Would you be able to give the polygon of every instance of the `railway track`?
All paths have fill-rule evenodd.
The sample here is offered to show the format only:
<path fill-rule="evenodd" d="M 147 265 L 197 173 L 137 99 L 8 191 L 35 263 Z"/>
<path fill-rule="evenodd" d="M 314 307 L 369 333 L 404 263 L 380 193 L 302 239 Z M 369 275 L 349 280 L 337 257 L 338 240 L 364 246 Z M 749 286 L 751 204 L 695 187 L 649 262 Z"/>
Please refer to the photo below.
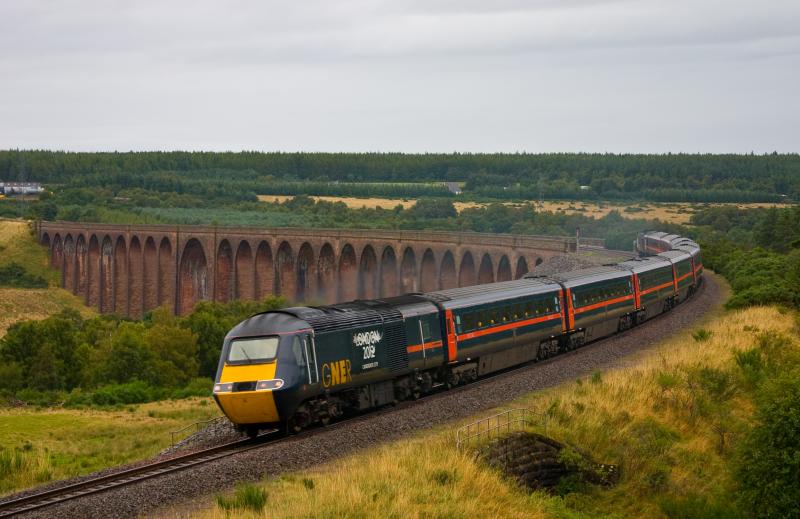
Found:
<path fill-rule="evenodd" d="M 117 487 L 128 485 L 152 478 L 179 471 L 235 454 L 258 448 L 276 441 L 280 438 L 279 431 L 277 429 L 262 432 L 257 438 L 240 440 L 160 461 L 89 479 L 57 488 L 12 499 L 0 503 L 0 518 L 9 517 L 54 505 Z"/>

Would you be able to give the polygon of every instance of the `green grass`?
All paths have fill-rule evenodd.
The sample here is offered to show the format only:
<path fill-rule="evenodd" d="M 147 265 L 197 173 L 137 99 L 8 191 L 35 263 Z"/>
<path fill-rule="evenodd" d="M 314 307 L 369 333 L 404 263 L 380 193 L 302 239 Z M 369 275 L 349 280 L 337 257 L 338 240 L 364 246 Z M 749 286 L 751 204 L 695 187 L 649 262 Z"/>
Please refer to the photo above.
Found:
<path fill-rule="evenodd" d="M 16 491 L 49 481 L 85 474 L 109 467 L 151 457 L 171 444 L 170 432 L 195 422 L 209 419 L 219 415 L 219 410 L 210 398 L 191 398 L 186 400 L 170 401 L 122 407 L 118 410 L 6 409 L 0 411 L 0 494 Z M 182 434 L 192 434 L 191 428 Z"/>

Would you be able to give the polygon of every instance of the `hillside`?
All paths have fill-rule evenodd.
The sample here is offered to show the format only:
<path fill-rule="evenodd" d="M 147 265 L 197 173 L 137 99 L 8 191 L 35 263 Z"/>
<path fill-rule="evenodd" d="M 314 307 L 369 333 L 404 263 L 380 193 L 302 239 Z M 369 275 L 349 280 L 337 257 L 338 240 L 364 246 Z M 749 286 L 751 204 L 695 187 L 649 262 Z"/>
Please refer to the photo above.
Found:
<path fill-rule="evenodd" d="M 487 516 L 510 517 L 735 517 L 743 514 L 737 508 L 737 461 L 741 448 L 753 428 L 758 390 L 752 358 L 762 359 L 762 369 L 796 369 L 800 352 L 796 338 L 796 315 L 773 307 L 755 307 L 709 317 L 702 329 L 688 330 L 631 360 L 628 367 L 588 377 L 511 402 L 508 407 L 525 407 L 545 413 L 547 434 L 592 456 L 595 460 L 620 465 L 622 481 L 608 491 L 591 485 L 563 485 L 556 496 L 540 492 L 530 494 L 475 460 L 471 452 L 457 452 L 453 435 L 460 424 L 450 424 L 403 441 L 391 443 L 311 470 L 240 488 L 232 498 L 224 496 L 208 503 L 193 517 L 222 518 L 233 508 L 244 517 L 476 517 Z M 267 496 L 259 514 L 247 508 L 259 509 L 260 496 Z M 532 429 L 545 433 L 542 423 L 533 423 Z M 774 363 L 783 364 L 782 368 L 766 368 Z"/>
<path fill-rule="evenodd" d="M 22 319 L 41 319 L 67 308 L 75 309 L 85 316 L 95 315 L 94 311 L 82 303 L 80 299 L 65 290 L 58 288 L 59 272 L 49 269 L 47 251 L 37 244 L 31 233 L 28 222 L 19 220 L 0 220 L 0 268 L 15 263 L 23 266 L 27 274 L 44 278 L 47 282 L 49 288 L 11 288 L 0 286 L 0 336 L 4 335 L 10 325 Z"/>

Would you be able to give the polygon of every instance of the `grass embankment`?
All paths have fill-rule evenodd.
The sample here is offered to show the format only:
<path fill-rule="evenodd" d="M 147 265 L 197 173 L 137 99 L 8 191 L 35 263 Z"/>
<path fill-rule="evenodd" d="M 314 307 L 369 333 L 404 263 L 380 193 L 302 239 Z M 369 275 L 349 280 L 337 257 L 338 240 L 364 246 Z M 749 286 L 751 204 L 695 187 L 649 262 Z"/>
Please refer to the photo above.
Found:
<path fill-rule="evenodd" d="M 44 278 L 50 287 L 33 289 L 0 287 L 0 336 L 4 335 L 9 326 L 17 321 L 25 319 L 41 319 L 67 308 L 77 309 L 84 317 L 95 315 L 94 311 L 82 303 L 80 299 L 64 289 L 58 288 L 61 273 L 50 268 L 46 249 L 37 244 L 35 239 L 31 233 L 29 223 L 25 221 L 0 219 L 0 268 L 15 263 L 23 266 L 28 275 Z"/>
<path fill-rule="evenodd" d="M 618 211 L 624 218 L 655 220 L 677 224 L 689 224 L 691 216 L 696 212 L 706 207 L 736 207 L 742 209 L 749 209 L 769 207 L 792 207 L 788 204 L 756 203 L 720 203 L 716 204 L 706 203 L 638 203 L 563 201 L 549 200 L 543 202 L 543 210 L 571 214 L 580 214 L 594 218 L 602 218 L 612 211 Z M 416 204 L 416 199 L 365 197 L 311 196 L 315 201 L 342 202 L 352 209 L 375 208 L 390 210 L 400 205 L 405 210 Z M 467 209 L 487 206 L 489 202 L 465 201 L 453 201 L 457 213 Z M 272 203 L 282 203 L 295 197 L 293 195 L 259 195 L 258 199 L 263 202 Z M 513 202 L 501 202 L 506 205 L 520 205 Z"/>
<path fill-rule="evenodd" d="M 194 422 L 209 419 L 219 415 L 219 410 L 211 398 L 190 398 L 185 400 L 169 401 L 121 407 L 114 410 L 84 410 L 13 408 L 0 409 L 0 495 L 48 482 L 84 474 L 102 469 L 151 457 L 170 445 L 171 441 L 170 433 Z M 185 436 L 195 431 L 187 430 L 181 434 Z"/>
<path fill-rule="evenodd" d="M 628 367 L 594 375 L 513 401 L 508 407 L 530 407 L 547 415 L 547 434 L 591 455 L 597 461 L 620 464 L 622 479 L 613 489 L 585 488 L 559 496 L 524 491 L 456 449 L 453 441 L 457 423 L 348 457 L 306 473 L 288 475 L 239 490 L 238 511 L 246 517 L 583 517 L 604 516 L 675 517 L 688 510 L 689 516 L 735 513 L 730 503 L 734 481 L 732 467 L 737 442 L 753 424 L 753 394 L 740 358 L 738 366 L 735 352 L 770 348 L 773 341 L 797 351 L 797 340 L 790 338 L 797 327 L 795 315 L 770 307 L 760 307 L 726 313 L 696 329 L 686 331 L 631 360 Z M 221 519 L 238 500 L 221 496 L 219 504 L 210 503 L 198 517 Z M 246 508 L 258 488 L 267 495 L 266 506 L 258 513 Z M 491 415 L 490 411 L 472 419 Z"/>

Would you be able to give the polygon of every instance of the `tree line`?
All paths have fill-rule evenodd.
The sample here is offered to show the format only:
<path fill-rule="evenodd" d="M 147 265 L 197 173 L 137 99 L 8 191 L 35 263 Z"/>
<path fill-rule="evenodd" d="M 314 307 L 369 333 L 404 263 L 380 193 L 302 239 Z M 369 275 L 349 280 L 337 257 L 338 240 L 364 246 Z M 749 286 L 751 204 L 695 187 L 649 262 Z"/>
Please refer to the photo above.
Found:
<path fill-rule="evenodd" d="M 727 307 L 734 308 L 758 304 L 781 304 L 798 308 L 800 304 L 800 205 L 790 208 L 739 209 L 734 207 L 719 207 L 709 208 L 693 215 L 691 221 L 696 227 L 689 231 L 697 237 L 703 248 L 704 264 L 728 279 L 733 290 L 733 295 L 727 303 Z"/>
<path fill-rule="evenodd" d="M 800 154 L 735 155 L 683 154 L 591 154 L 587 153 L 505 154 L 454 153 L 446 154 L 363 153 L 163 152 L 87 153 L 29 150 L 0 150 L 0 180 L 13 181 L 23 179 L 64 185 L 76 182 L 85 186 L 118 188 L 137 187 L 158 191 L 202 191 L 233 196 L 239 194 L 327 194 L 300 192 L 297 182 L 313 181 L 323 186 L 334 186 L 338 183 L 377 183 L 366 189 L 370 195 L 404 196 L 404 183 L 423 183 L 447 181 L 465 182 L 465 195 L 506 199 L 565 198 L 644 199 L 654 201 L 776 201 L 783 195 L 796 199 L 800 193 Z M 339 187 L 319 187 L 339 194 Z"/>
<path fill-rule="evenodd" d="M 7 401 L 18 400 L 46 405 L 62 403 L 68 406 L 105 405 L 140 403 L 170 397 L 205 396 L 210 393 L 224 337 L 235 324 L 254 313 L 280 308 L 286 304 L 282 298 L 270 297 L 262 301 L 252 302 L 237 301 L 227 304 L 203 301 L 188 316 L 176 317 L 166 308 L 156 309 L 137 321 L 109 315 L 85 319 L 75 310 L 66 310 L 40 321 L 23 321 L 12 325 L 0 340 L 0 397 Z"/>

